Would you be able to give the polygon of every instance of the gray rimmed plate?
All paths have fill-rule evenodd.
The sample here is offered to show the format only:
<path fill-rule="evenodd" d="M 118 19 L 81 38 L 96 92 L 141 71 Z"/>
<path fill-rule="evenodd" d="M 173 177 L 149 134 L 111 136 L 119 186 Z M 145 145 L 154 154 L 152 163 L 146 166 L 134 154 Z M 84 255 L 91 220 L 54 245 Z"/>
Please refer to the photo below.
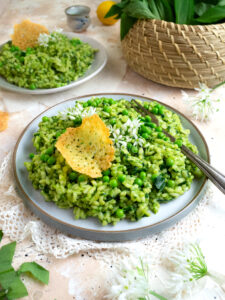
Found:
<path fill-rule="evenodd" d="M 38 129 L 38 124 L 41 120 L 43 116 L 52 116 L 57 114 L 58 112 L 74 105 L 74 101 L 78 99 L 84 101 L 86 101 L 94 96 L 110 97 L 116 99 L 124 98 L 130 101 L 133 98 L 139 99 L 143 101 L 151 101 L 151 99 L 135 95 L 125 94 L 109 93 L 107 94 L 99 94 L 82 96 L 65 101 L 56 105 L 37 116 L 25 129 L 21 135 L 15 147 L 13 161 L 14 172 L 19 191 L 26 205 L 39 217 L 48 224 L 57 228 L 66 233 L 88 239 L 99 241 L 111 241 L 109 242 L 124 241 L 142 238 L 149 234 L 158 232 L 174 224 L 190 212 L 197 204 L 203 195 L 207 180 L 203 178 L 199 180 L 194 180 L 189 191 L 176 199 L 167 203 L 161 205 L 158 213 L 149 217 L 145 217 L 136 222 L 131 222 L 124 219 L 114 226 L 109 225 L 105 226 L 101 226 L 97 219 L 93 218 L 88 218 L 85 220 L 74 220 L 72 209 L 60 209 L 54 203 L 46 202 L 38 190 L 35 190 L 28 178 L 28 172 L 24 166 L 24 162 L 30 159 L 28 154 L 35 151 L 32 142 L 33 135 Z M 206 141 L 196 126 L 181 113 L 169 106 L 163 104 L 169 109 L 175 112 L 180 116 L 182 123 L 185 128 L 190 130 L 190 141 L 197 146 L 200 156 L 209 162 L 209 150 Z"/>
<path fill-rule="evenodd" d="M 94 39 L 89 37 L 85 35 L 72 33 L 73 32 L 63 32 L 69 39 L 76 38 L 78 38 L 83 42 L 87 43 L 93 47 L 93 48 L 98 49 L 98 52 L 96 52 L 94 60 L 91 66 L 90 67 L 83 76 L 72 82 L 67 85 L 60 87 L 56 88 L 44 89 L 40 89 L 32 90 L 25 88 L 20 87 L 10 83 L 4 78 L 0 75 L 0 87 L 5 89 L 8 90 L 20 93 L 27 94 L 32 94 L 37 95 L 44 94 L 48 94 L 60 92 L 70 89 L 83 83 L 89 80 L 95 76 L 103 69 L 106 64 L 107 60 L 107 56 L 106 51 L 103 45 Z M 0 46 L 1 48 L 3 45 Z"/>

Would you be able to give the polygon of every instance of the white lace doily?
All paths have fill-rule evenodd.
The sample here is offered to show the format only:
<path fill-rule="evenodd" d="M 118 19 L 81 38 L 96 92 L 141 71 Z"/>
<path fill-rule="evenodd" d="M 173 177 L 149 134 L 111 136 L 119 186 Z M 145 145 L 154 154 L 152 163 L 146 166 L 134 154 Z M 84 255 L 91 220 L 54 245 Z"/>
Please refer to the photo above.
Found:
<path fill-rule="evenodd" d="M 103 256 L 99 250 L 105 250 L 104 255 L 113 255 L 117 252 L 127 255 L 140 248 L 141 251 L 150 251 L 153 263 L 159 263 L 162 253 L 165 249 L 169 250 L 174 247 L 179 247 L 183 240 L 197 237 L 202 228 L 209 225 L 207 221 L 208 209 L 208 204 L 213 195 L 211 188 L 208 188 L 207 192 L 194 211 L 182 220 L 172 227 L 158 234 L 151 235 L 144 239 L 136 241 L 120 243 L 107 243 L 90 241 L 79 238 L 72 238 L 45 224 L 28 210 L 24 205 L 22 200 L 16 193 L 15 181 L 13 177 L 11 163 L 11 152 L 4 159 L 0 169 L 0 225 L 5 235 L 11 239 L 19 242 L 25 239 L 29 239 L 34 244 L 37 251 L 44 254 L 51 254 L 58 258 L 64 258 L 75 253 L 91 251 L 96 258 Z"/>

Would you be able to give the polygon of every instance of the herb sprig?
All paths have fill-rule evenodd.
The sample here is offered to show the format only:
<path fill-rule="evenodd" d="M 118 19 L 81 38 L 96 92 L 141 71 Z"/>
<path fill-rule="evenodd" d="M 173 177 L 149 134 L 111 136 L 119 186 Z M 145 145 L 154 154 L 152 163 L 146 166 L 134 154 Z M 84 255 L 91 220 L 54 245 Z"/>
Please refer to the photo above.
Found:
<path fill-rule="evenodd" d="M 12 242 L 1 247 L 0 252 L 0 299 L 9 299 L 7 300 L 21 298 L 27 296 L 28 294 L 27 290 L 23 282 L 21 281 L 20 276 L 22 274 L 31 274 L 33 278 L 34 278 L 47 285 L 49 281 L 49 272 L 44 268 L 35 262 L 27 262 L 22 264 L 16 272 L 12 266 L 12 262 L 16 247 L 16 242 Z M 1 229 L 0 231 L 0 243 L 3 236 Z"/>
<path fill-rule="evenodd" d="M 105 16 L 105 18 L 117 15 L 116 19 L 121 19 L 121 40 L 123 39 L 138 19 L 153 19 L 164 20 L 170 22 L 174 22 L 178 24 L 196 25 L 199 24 L 210 24 L 214 23 L 223 22 L 225 18 L 225 0 L 153 0 L 121 0 L 121 2 L 114 5 L 111 8 Z"/>

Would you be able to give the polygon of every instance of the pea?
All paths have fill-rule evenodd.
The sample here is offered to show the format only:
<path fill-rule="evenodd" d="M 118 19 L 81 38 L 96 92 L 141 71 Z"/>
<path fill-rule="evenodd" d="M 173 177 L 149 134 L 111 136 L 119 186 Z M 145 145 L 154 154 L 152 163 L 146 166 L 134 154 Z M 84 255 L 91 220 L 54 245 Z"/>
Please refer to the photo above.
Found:
<path fill-rule="evenodd" d="M 109 122 L 111 125 L 115 125 L 116 123 L 116 119 L 114 118 L 112 120 L 111 118 Z"/>
<path fill-rule="evenodd" d="M 115 103 L 113 99 L 109 99 L 108 102 L 110 105 L 114 104 Z"/>
<path fill-rule="evenodd" d="M 159 132 L 157 136 L 158 138 L 163 139 L 165 137 L 164 133 L 160 132 Z"/>
<path fill-rule="evenodd" d="M 141 135 L 144 139 L 148 139 L 150 135 L 147 133 L 142 133 L 142 135 Z"/>
<path fill-rule="evenodd" d="M 136 178 L 134 182 L 134 184 L 136 184 L 140 186 L 142 186 L 143 182 L 140 178 Z"/>
<path fill-rule="evenodd" d="M 69 179 L 73 181 L 77 179 L 76 178 L 78 177 L 78 174 L 75 172 L 71 172 L 69 175 Z"/>
<path fill-rule="evenodd" d="M 158 110 L 158 114 L 162 116 L 164 115 L 164 108 L 162 107 L 161 106 Z"/>
<path fill-rule="evenodd" d="M 102 172 L 104 174 L 102 175 L 106 175 L 109 176 L 111 172 L 110 169 L 108 169 Z"/>
<path fill-rule="evenodd" d="M 88 103 L 86 102 L 83 103 L 83 108 L 84 108 L 88 107 Z"/>
<path fill-rule="evenodd" d="M 78 176 L 78 183 L 83 182 L 87 180 L 87 176 L 82 174 Z"/>
<path fill-rule="evenodd" d="M 141 133 L 146 133 L 148 128 L 149 127 L 147 127 L 143 125 L 141 125 L 140 129 Z"/>
<path fill-rule="evenodd" d="M 145 122 L 145 117 L 140 117 L 140 120 L 144 122 Z"/>
<path fill-rule="evenodd" d="M 93 107 L 97 107 L 98 105 L 96 101 L 94 101 L 96 100 L 92 101 L 92 105 Z"/>
<path fill-rule="evenodd" d="M 203 175 L 202 171 L 197 167 L 196 166 L 193 172 L 193 175 L 197 178 L 201 178 Z"/>
<path fill-rule="evenodd" d="M 182 141 L 181 139 L 177 139 L 175 142 L 176 145 L 177 143 L 178 147 L 182 147 L 183 142 Z"/>
<path fill-rule="evenodd" d="M 169 167 L 173 166 L 174 164 L 174 160 L 172 158 L 168 157 L 166 160 L 166 166 Z"/>
<path fill-rule="evenodd" d="M 132 147 L 132 143 L 127 143 L 127 147 L 128 151 L 131 151 Z"/>
<path fill-rule="evenodd" d="M 87 102 L 88 106 L 92 106 L 92 100 L 88 100 Z"/>
<path fill-rule="evenodd" d="M 103 182 L 109 182 L 110 178 L 109 180 L 109 176 L 105 175 L 104 177 L 103 175 Z"/>
<path fill-rule="evenodd" d="M 151 111 L 152 113 L 157 115 L 159 111 L 158 107 L 154 106 Z"/>
<path fill-rule="evenodd" d="M 53 146 L 49 148 L 45 151 L 45 154 L 50 155 L 54 153 L 54 147 Z"/>
<path fill-rule="evenodd" d="M 34 153 L 30 153 L 29 156 L 30 159 L 33 159 L 34 155 Z"/>
<path fill-rule="evenodd" d="M 158 132 L 162 132 L 162 128 L 158 126 L 154 129 Z"/>
<path fill-rule="evenodd" d="M 136 146 L 132 146 L 131 151 L 133 154 L 139 153 L 138 152 L 138 148 Z"/>
<path fill-rule="evenodd" d="M 174 187 L 175 185 L 175 181 L 173 180 L 168 180 L 167 182 L 167 186 L 170 187 Z"/>
<path fill-rule="evenodd" d="M 157 126 L 155 123 L 151 122 L 150 121 L 149 126 L 152 128 L 156 128 Z"/>
<path fill-rule="evenodd" d="M 127 111 L 126 109 L 122 111 L 122 115 L 128 115 L 128 109 Z"/>
<path fill-rule="evenodd" d="M 126 176 L 123 174 L 119 174 L 117 180 L 118 178 L 118 181 L 122 183 L 123 182 L 126 180 Z"/>
<path fill-rule="evenodd" d="M 151 118 L 148 114 L 146 117 L 145 115 L 145 122 L 149 123 L 150 121 L 151 123 Z"/>
<path fill-rule="evenodd" d="M 44 116 L 43 118 L 42 116 L 42 121 L 45 122 L 46 122 L 50 119 L 46 116 Z"/>
<path fill-rule="evenodd" d="M 109 183 L 112 188 L 116 188 L 118 185 L 117 180 L 115 179 L 111 179 Z"/>
<path fill-rule="evenodd" d="M 166 141 L 170 141 L 170 138 L 166 137 L 163 139 Z"/>
<path fill-rule="evenodd" d="M 116 216 L 119 218 L 123 218 L 125 215 L 123 209 L 117 209 L 116 212 Z"/>
<path fill-rule="evenodd" d="M 31 90 L 35 90 L 36 89 L 36 85 L 32 83 L 32 85 L 31 83 L 29 87 Z"/>
<path fill-rule="evenodd" d="M 152 130 L 148 127 L 147 128 L 146 133 L 150 135 L 152 134 Z"/>
<path fill-rule="evenodd" d="M 158 174 L 154 174 L 151 176 L 151 180 L 154 181 L 158 176 Z"/>
<path fill-rule="evenodd" d="M 47 161 L 47 162 L 49 165 L 53 165 L 56 161 L 56 158 L 53 156 L 49 157 L 49 159 Z"/>
<path fill-rule="evenodd" d="M 139 175 L 139 176 L 141 180 L 145 180 L 147 175 L 146 172 L 142 171 Z"/>
<path fill-rule="evenodd" d="M 109 106 L 104 106 L 103 109 L 104 112 L 110 113 L 111 109 Z"/>
<path fill-rule="evenodd" d="M 49 157 L 50 159 L 49 155 L 43 154 L 41 154 L 40 159 L 44 162 L 48 161 Z"/>

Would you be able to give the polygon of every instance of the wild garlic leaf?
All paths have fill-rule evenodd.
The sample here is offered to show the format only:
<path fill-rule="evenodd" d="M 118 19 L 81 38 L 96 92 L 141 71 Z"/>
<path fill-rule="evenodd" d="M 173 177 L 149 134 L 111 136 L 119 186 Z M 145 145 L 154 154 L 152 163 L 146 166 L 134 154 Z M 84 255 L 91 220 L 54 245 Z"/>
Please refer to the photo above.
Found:
<path fill-rule="evenodd" d="M 104 17 L 105 18 L 111 17 L 116 15 L 119 14 L 119 16 L 122 12 L 122 9 L 117 5 L 113 5 L 110 9 L 106 14 Z"/>
<path fill-rule="evenodd" d="M 49 271 L 48 271 L 44 268 L 35 262 L 26 262 L 21 265 L 18 271 L 17 271 L 19 275 L 23 273 L 28 273 L 32 274 L 33 277 L 38 280 L 45 284 L 48 284 L 49 280 Z"/>
<path fill-rule="evenodd" d="M 0 243 L 1 241 L 3 236 L 3 232 L 4 231 L 0 230 Z"/>
<path fill-rule="evenodd" d="M 137 20 L 137 19 L 131 17 L 124 13 L 122 13 L 121 17 L 120 32 L 120 36 L 122 41 L 126 35 L 133 26 Z"/>
<path fill-rule="evenodd" d="M 12 268 L 11 263 L 12 265 L 12 260 L 14 255 L 16 246 L 16 242 L 11 242 L 13 243 L 10 243 L 1 247 L 0 252 L 0 274 Z"/>
<path fill-rule="evenodd" d="M 20 298 L 27 296 L 28 294 L 27 290 L 25 286 L 18 276 L 14 269 L 12 267 L 8 272 L 2 273 L 0 275 L 0 284 L 5 291 L 9 290 L 8 291 L 6 295 L 8 296 L 6 296 L 8 300 Z"/>
<path fill-rule="evenodd" d="M 160 16 L 157 5 L 156 6 L 156 1 L 158 0 L 148 0 L 148 4 L 151 11 L 155 16 L 156 19 L 160 19 Z"/>
<path fill-rule="evenodd" d="M 134 18 L 143 19 L 153 19 L 157 17 L 150 11 L 147 0 L 132 0 L 124 7 L 123 11 L 129 16 Z"/>
<path fill-rule="evenodd" d="M 197 3 L 195 6 L 195 13 L 199 16 L 203 15 L 207 10 L 215 6 L 212 4 L 205 3 L 203 2 L 199 2 L 201 3 Z"/>
<path fill-rule="evenodd" d="M 166 184 L 165 179 L 162 175 L 160 175 L 157 177 L 156 178 L 154 182 L 155 187 L 160 191 L 162 191 L 165 187 Z"/>
<path fill-rule="evenodd" d="M 203 15 L 196 19 L 198 22 L 208 24 L 215 23 L 219 21 L 222 21 L 225 17 L 225 5 L 223 6 L 216 6 L 207 10 Z"/>
<path fill-rule="evenodd" d="M 194 16 L 194 0 L 175 0 L 175 5 L 176 23 L 179 24 L 191 24 L 191 22 Z"/>

